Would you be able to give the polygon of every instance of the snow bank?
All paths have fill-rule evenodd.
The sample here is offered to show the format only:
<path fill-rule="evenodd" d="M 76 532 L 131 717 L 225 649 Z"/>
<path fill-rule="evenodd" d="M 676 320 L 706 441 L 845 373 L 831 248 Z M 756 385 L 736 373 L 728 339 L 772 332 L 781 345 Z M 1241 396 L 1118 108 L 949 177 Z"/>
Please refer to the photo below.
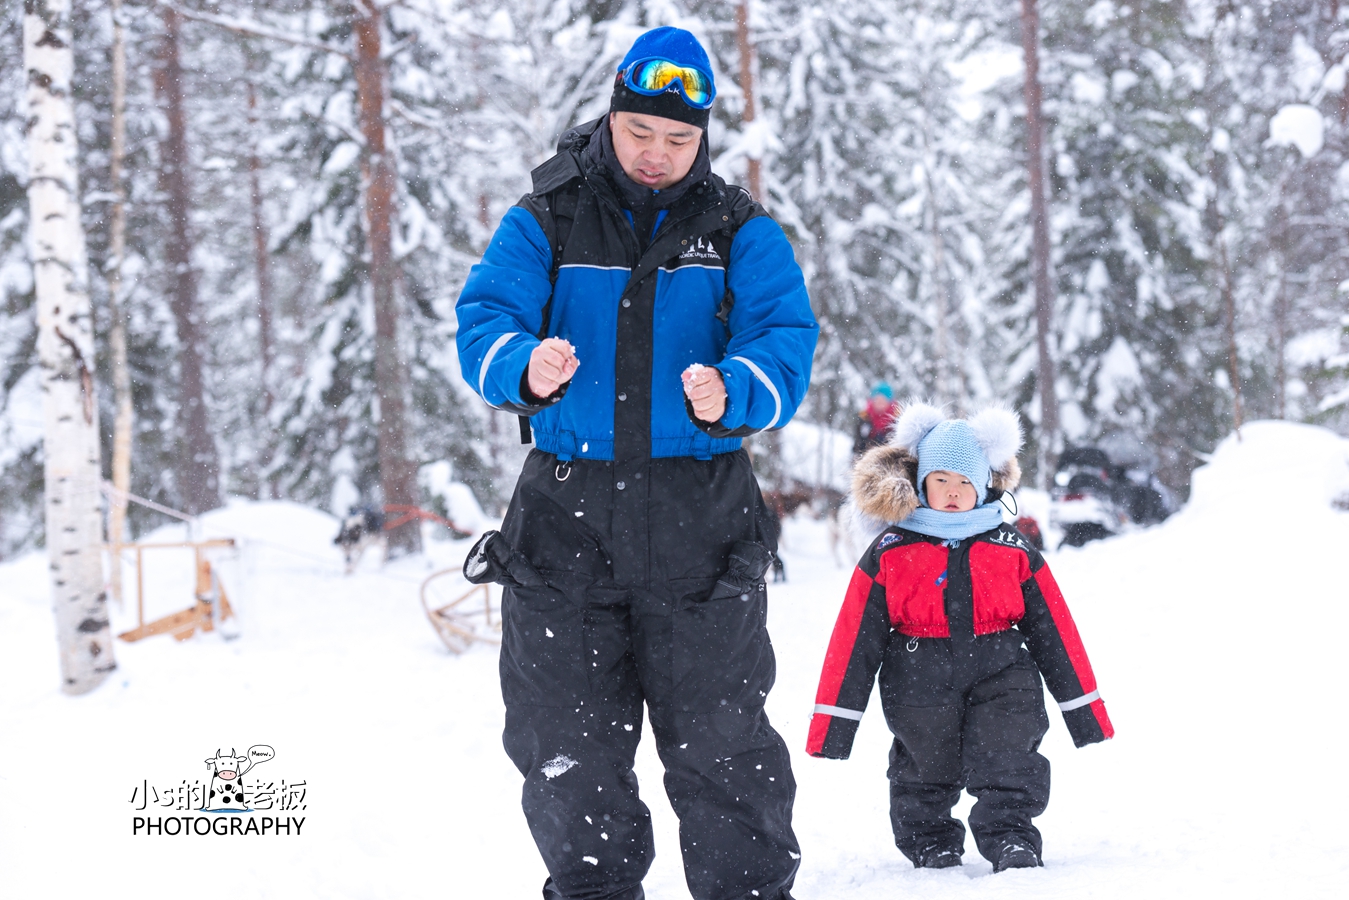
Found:
<path fill-rule="evenodd" d="M 427 497 L 439 502 L 443 507 L 449 520 L 462 530 L 471 533 L 477 533 L 485 529 L 489 521 L 471 488 L 453 478 L 453 466 L 447 461 L 442 460 L 422 467 L 419 474 L 420 483 Z"/>
<path fill-rule="evenodd" d="M 1219 445 L 1207 464 L 1193 473 L 1191 499 L 1184 511 L 1189 515 L 1207 516 L 1245 514 L 1259 508 L 1276 494 L 1282 509 L 1262 514 L 1283 519 L 1330 514 L 1332 500 L 1349 490 L 1349 441 L 1321 428 L 1284 422 L 1258 421 L 1243 426 L 1240 438 L 1232 434 Z"/>

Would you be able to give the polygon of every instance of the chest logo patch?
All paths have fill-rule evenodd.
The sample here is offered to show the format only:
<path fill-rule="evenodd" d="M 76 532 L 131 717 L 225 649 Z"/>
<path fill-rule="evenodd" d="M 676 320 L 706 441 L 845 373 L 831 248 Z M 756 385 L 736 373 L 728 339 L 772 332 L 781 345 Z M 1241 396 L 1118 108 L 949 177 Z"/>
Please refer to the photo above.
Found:
<path fill-rule="evenodd" d="M 1004 528 L 998 530 L 997 534 L 989 538 L 990 542 L 1020 549 L 1024 549 L 1023 538 L 1017 533 Z"/>
<path fill-rule="evenodd" d="M 897 534 L 891 533 L 883 536 L 878 545 L 878 550 L 882 550 L 902 540 L 901 536 Z"/>
<path fill-rule="evenodd" d="M 721 262 L 722 258 L 710 242 L 700 236 L 680 254 L 679 259 L 714 260 Z"/>

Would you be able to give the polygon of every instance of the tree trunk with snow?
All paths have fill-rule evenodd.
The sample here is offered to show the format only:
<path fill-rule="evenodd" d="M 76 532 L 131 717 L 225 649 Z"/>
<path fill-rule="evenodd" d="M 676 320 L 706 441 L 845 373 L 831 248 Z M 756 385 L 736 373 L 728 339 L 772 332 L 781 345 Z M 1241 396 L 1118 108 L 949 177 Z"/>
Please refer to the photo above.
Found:
<path fill-rule="evenodd" d="M 1048 224 L 1044 151 L 1043 94 L 1038 72 L 1039 18 L 1036 0 L 1022 0 L 1021 25 L 1025 66 L 1024 94 L 1027 126 L 1027 155 L 1032 225 L 1032 268 L 1036 313 L 1038 362 L 1037 377 L 1041 409 L 1037 467 L 1041 486 L 1048 488 L 1058 429 L 1058 406 L 1055 391 L 1055 367 L 1051 354 L 1050 343 L 1053 315 L 1053 296 L 1049 273 L 1050 242 Z"/>
<path fill-rule="evenodd" d="M 375 373 L 378 402 L 378 450 L 381 486 L 385 504 L 417 506 L 416 464 L 410 459 L 407 443 L 407 400 L 408 380 L 403 351 L 398 338 L 398 308 L 395 290 L 395 262 L 392 249 L 392 221 L 396 194 L 392 152 L 386 147 L 384 106 L 388 65 L 381 55 L 383 8 L 373 0 L 361 0 L 353 26 L 357 52 L 356 75 L 361 132 L 365 142 L 362 164 L 369 278 L 375 314 Z M 421 548 L 419 523 L 414 520 L 389 532 L 390 547 L 401 551 L 418 552 Z"/>
<path fill-rule="evenodd" d="M 24 24 L 24 62 L 27 73 L 30 233 L 38 322 L 38 346 L 44 406 L 44 473 L 46 541 L 50 563 L 63 692 L 79 695 L 96 687 L 116 667 L 106 606 L 101 557 L 100 453 L 93 373 L 94 353 L 86 251 L 78 192 L 77 144 L 72 87 L 74 68 L 69 0 L 26 0 Z"/>
<path fill-rule="evenodd" d="M 751 131 L 756 117 L 753 68 L 754 50 L 749 31 L 749 0 L 740 0 L 735 16 L 737 44 L 740 59 L 739 70 L 740 86 L 744 96 L 743 126 L 746 131 Z M 747 162 L 747 188 L 754 199 L 762 203 L 760 148 L 756 139 L 749 152 Z"/>
<path fill-rule="evenodd" d="M 932 281 L 934 306 L 935 336 L 936 399 L 942 404 L 950 403 L 959 399 L 952 382 L 951 346 L 949 320 L 951 309 L 945 259 L 945 240 L 943 235 L 938 192 L 933 172 L 936 165 L 936 155 L 931 128 L 930 104 L 924 90 L 922 100 L 923 173 L 928 209 L 928 227 L 932 258 Z"/>
<path fill-rule="evenodd" d="M 1233 270 L 1229 253 L 1227 227 L 1224 209 L 1224 188 L 1226 181 L 1216 154 L 1210 153 L 1208 159 L 1208 175 L 1214 191 L 1208 212 L 1213 221 L 1213 233 L 1217 246 L 1218 262 L 1220 266 L 1220 286 L 1223 308 L 1223 320 L 1224 338 L 1227 344 L 1228 376 L 1232 392 L 1234 429 L 1239 441 L 1244 418 L 1244 409 L 1240 373 L 1240 362 L 1236 334 L 1236 302 Z"/>
<path fill-rule="evenodd" d="M 108 541 L 113 549 L 110 582 L 113 595 L 120 605 L 122 599 L 122 570 L 116 548 L 123 542 L 127 509 L 126 493 L 130 491 L 130 469 L 133 427 L 133 409 L 127 352 L 122 280 L 126 243 L 126 192 L 124 183 L 126 69 L 125 42 L 120 0 L 112 0 L 111 9 L 113 25 L 110 181 L 114 197 L 110 215 L 110 262 L 107 269 L 109 316 L 109 339 L 115 406 L 111 475 L 115 490 L 110 498 Z"/>
<path fill-rule="evenodd" d="M 251 78 L 247 83 L 250 140 L 248 160 L 250 209 L 253 229 L 253 246 L 256 275 L 262 398 L 262 420 L 269 434 L 263 442 L 260 463 L 263 470 L 269 469 L 275 456 L 276 438 L 268 425 L 274 402 L 272 387 L 274 377 L 273 368 L 275 356 L 273 314 L 274 307 L 270 258 L 270 237 L 263 206 L 263 194 L 261 180 L 263 165 L 259 155 L 257 136 L 260 125 L 257 115 L 256 87 Z M 259 493 L 265 499 L 275 499 L 280 497 L 274 476 L 260 484 Z"/>
<path fill-rule="evenodd" d="M 184 76 L 179 54 L 180 15 L 174 8 L 163 8 L 164 33 L 155 85 L 164 105 L 167 129 L 162 147 L 161 178 L 171 225 L 165 248 L 165 258 L 171 268 L 171 307 L 178 335 L 179 389 L 178 429 L 181 446 L 178 456 L 177 474 L 184 510 L 195 515 L 220 506 L 219 457 L 209 426 L 204 387 L 203 342 L 195 271 L 192 264 L 193 242 L 190 220 L 189 160 L 182 80 Z"/>
<path fill-rule="evenodd" d="M 1236 304 L 1232 269 L 1228 251 L 1226 235 L 1219 233 L 1220 261 L 1223 272 L 1222 290 L 1224 310 L 1224 328 L 1228 351 L 1228 375 L 1233 393 L 1233 415 L 1234 429 L 1239 441 L 1244 418 L 1243 400 L 1241 386 L 1239 353 L 1236 337 Z"/>

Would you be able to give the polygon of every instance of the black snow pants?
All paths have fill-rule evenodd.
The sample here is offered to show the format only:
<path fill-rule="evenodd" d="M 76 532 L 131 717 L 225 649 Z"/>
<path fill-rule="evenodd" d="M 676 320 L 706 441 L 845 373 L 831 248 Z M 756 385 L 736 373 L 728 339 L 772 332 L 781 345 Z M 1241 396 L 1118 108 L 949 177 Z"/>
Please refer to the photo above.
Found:
<path fill-rule="evenodd" d="M 880 674 L 883 711 L 894 737 L 889 768 L 892 825 L 897 846 L 911 861 L 931 847 L 961 851 L 965 827 L 950 814 L 964 788 L 977 799 L 968 819 L 980 854 L 993 862 L 1008 839 L 1025 841 L 1040 855 L 1041 838 L 1031 819 L 1044 811 L 1049 800 L 1050 768 L 1048 760 L 1036 751 L 1048 727 L 1040 674 L 1015 629 L 981 637 L 915 638 L 892 632 Z"/>
<path fill-rule="evenodd" d="M 788 899 L 800 855 L 790 822 L 795 789 L 787 748 L 764 714 L 764 703 L 776 673 L 766 626 L 766 591 L 762 576 L 776 542 L 746 454 L 652 460 L 637 472 L 617 477 L 610 462 L 577 460 L 567 463 L 536 449 L 528 457 L 502 528 L 508 554 L 500 670 L 506 713 L 504 746 L 525 779 L 522 806 L 550 875 L 543 896 L 568 900 L 639 900 L 654 851 L 649 812 L 639 797 L 633 765 L 646 707 L 665 772 L 665 789 L 677 815 L 687 883 L 694 900 Z"/>

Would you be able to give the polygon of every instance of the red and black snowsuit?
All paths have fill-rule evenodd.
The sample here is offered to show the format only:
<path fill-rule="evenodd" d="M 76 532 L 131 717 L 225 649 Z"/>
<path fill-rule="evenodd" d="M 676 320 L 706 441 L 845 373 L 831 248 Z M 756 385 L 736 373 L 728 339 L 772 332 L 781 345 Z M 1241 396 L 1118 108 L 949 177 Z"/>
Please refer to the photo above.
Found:
<path fill-rule="evenodd" d="M 891 815 L 897 846 L 910 860 L 932 847 L 960 849 L 965 828 L 949 815 L 963 788 L 979 799 L 968 818 L 981 854 L 992 861 L 1009 837 L 1024 839 L 1040 854 L 1040 835 L 1030 821 L 1048 805 L 1050 763 L 1036 751 L 1048 726 L 1040 674 L 1058 703 L 1077 747 L 1113 737 L 1113 731 L 1073 619 L 1043 557 L 1012 526 L 1005 525 L 964 540 L 946 541 L 892 526 L 877 537 L 855 570 L 829 644 L 806 748 L 814 757 L 847 758 L 879 669 L 883 712 L 895 738 L 890 754 Z"/>

